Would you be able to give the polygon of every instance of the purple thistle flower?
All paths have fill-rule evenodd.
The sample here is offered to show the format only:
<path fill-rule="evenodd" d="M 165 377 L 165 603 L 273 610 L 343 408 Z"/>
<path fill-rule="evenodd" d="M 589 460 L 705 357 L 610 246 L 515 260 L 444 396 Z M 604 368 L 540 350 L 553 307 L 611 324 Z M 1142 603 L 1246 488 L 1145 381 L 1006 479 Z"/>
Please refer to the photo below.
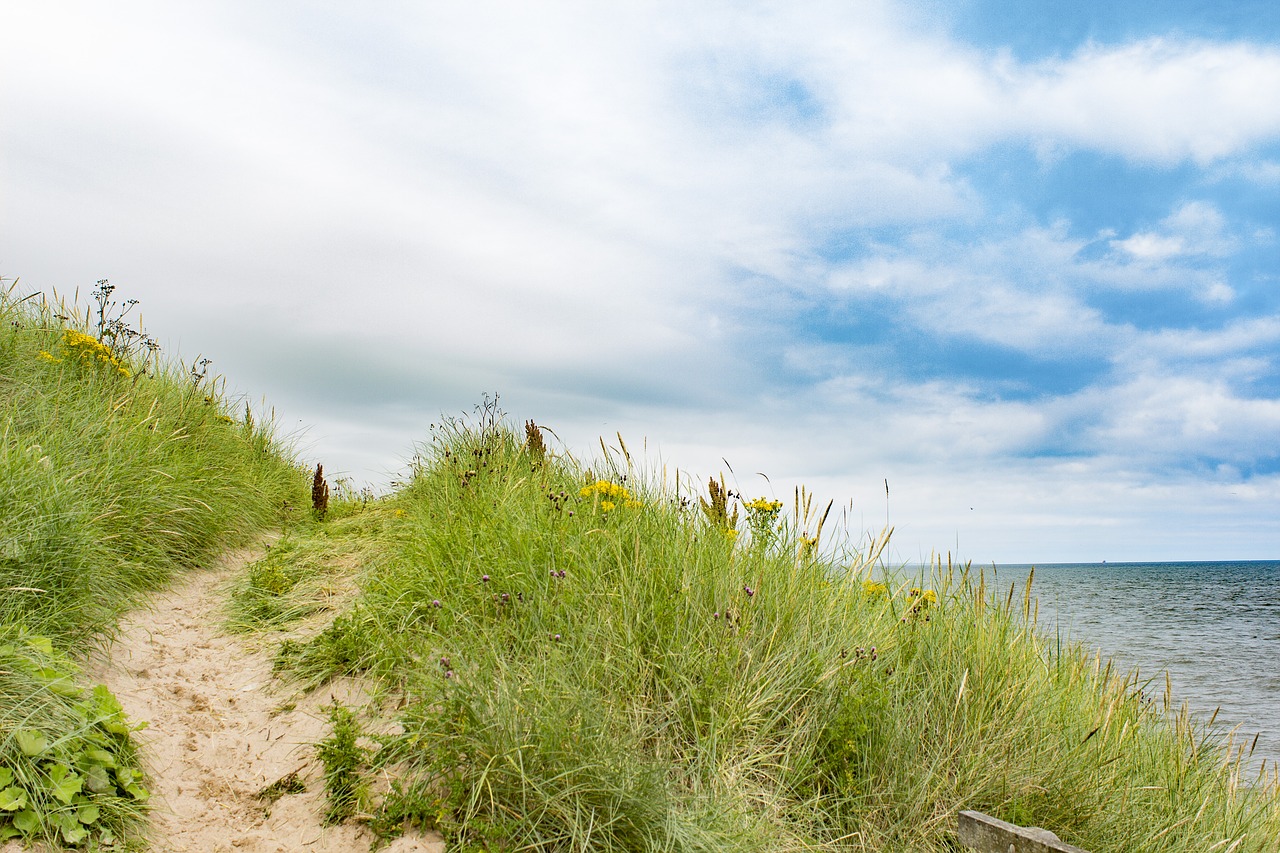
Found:
<path fill-rule="evenodd" d="M 490 576 L 487 574 L 483 574 L 481 579 L 483 583 L 488 583 L 490 580 Z"/>
<path fill-rule="evenodd" d="M 443 603 L 438 599 L 434 599 L 432 602 L 432 606 L 435 608 L 441 608 Z"/>

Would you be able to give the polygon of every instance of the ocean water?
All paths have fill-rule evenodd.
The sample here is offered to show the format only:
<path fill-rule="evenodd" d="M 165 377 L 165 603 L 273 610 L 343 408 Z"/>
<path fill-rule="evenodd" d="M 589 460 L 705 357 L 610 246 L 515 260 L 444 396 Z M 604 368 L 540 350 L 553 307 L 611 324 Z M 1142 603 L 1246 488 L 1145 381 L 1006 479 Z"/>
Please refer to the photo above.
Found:
<path fill-rule="evenodd" d="M 1224 562 L 1063 564 L 1036 565 L 1032 593 L 1039 601 L 1039 625 L 1048 635 L 1059 629 L 1062 636 L 1101 650 L 1125 671 L 1137 668 L 1141 678 L 1154 677 L 1148 693 L 1163 696 L 1165 670 L 1170 676 L 1175 707 L 1185 701 L 1192 711 L 1206 717 L 1219 708 L 1215 725 L 1240 726 L 1237 740 L 1258 738 L 1250 766 L 1275 767 L 1280 760 L 1280 561 Z M 990 580 L 994 567 L 987 566 L 988 587 L 1006 590 L 1015 581 L 1019 600 L 1031 565 L 995 565 L 996 584 Z"/>

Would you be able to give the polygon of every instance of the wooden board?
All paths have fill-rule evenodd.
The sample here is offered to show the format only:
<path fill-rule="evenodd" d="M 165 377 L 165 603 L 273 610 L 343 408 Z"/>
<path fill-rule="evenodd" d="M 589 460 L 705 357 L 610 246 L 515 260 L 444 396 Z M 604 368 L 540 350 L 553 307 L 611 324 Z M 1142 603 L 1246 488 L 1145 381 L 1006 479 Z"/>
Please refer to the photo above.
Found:
<path fill-rule="evenodd" d="M 1051 832 L 1036 827 L 1026 828 L 1005 822 L 976 811 L 961 811 L 958 820 L 958 833 L 961 844 L 982 853 L 1088 853 L 1082 849 L 1061 841 Z"/>

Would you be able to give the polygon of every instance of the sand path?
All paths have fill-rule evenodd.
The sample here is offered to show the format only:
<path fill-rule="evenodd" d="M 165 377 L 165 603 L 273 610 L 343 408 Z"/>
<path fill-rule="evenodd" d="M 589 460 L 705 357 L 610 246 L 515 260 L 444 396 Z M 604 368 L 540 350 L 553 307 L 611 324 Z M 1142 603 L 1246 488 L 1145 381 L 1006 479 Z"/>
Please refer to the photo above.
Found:
<path fill-rule="evenodd" d="M 340 853 L 369 850 L 374 837 L 360 825 L 323 826 L 324 801 L 321 766 L 309 745 L 329 734 L 323 708 L 335 693 L 342 702 L 359 701 L 358 686 L 343 683 L 302 697 L 271 680 L 271 652 L 256 649 L 220 630 L 228 580 L 248 562 L 262 553 L 251 549 L 228 554 L 214 569 L 193 573 L 123 620 L 121 634 L 110 650 L 110 659 L 90 668 L 89 676 L 113 690 L 131 720 L 150 722 L 138 735 L 152 775 L 151 849 L 160 853 Z M 284 796 L 271 806 L 258 797 L 260 790 L 295 772 L 307 791 Z M 440 839 L 406 836 L 381 849 L 389 853 L 444 852 Z"/>

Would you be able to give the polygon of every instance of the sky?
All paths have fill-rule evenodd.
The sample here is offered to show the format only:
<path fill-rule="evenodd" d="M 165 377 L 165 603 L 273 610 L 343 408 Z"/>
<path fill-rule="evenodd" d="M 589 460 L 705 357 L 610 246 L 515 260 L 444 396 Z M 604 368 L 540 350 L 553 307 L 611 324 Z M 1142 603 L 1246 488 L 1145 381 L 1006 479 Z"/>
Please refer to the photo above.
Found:
<path fill-rule="evenodd" d="M 852 541 L 892 525 L 890 560 L 916 563 L 936 553 L 979 563 L 1280 558 L 1280 7 L 1271 0 L 1129 2 L 615 2 L 69 2 L 49 0 L 0 7 L 0 274 L 24 293 L 89 293 L 102 278 L 139 303 L 146 328 L 173 358 L 207 357 L 230 393 L 272 409 L 304 462 L 384 492 L 441 417 L 466 415 L 493 393 L 516 425 L 529 418 L 553 430 L 552 445 L 589 464 L 621 436 L 648 468 L 691 483 L 722 473 L 739 493 L 792 500 L 797 484 L 834 506 Z"/>

